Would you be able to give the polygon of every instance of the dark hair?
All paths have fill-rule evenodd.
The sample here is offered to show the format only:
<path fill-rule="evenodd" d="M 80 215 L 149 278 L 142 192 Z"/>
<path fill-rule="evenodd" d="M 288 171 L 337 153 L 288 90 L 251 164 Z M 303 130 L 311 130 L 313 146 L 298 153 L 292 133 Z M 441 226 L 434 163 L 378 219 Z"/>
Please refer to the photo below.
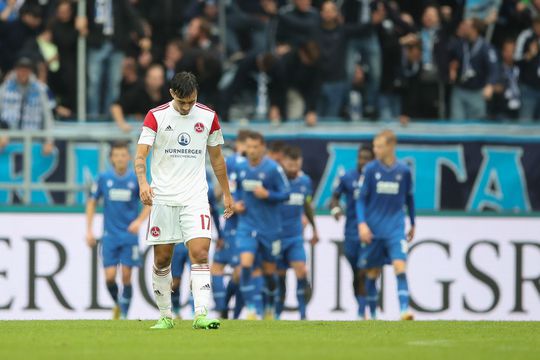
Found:
<path fill-rule="evenodd" d="M 297 160 L 301 158 L 302 158 L 302 152 L 300 147 L 296 146 L 288 146 L 284 148 L 283 152 L 284 156 L 293 160 Z"/>
<path fill-rule="evenodd" d="M 260 133 L 258 132 L 250 131 L 248 135 L 247 134 L 247 139 L 257 140 L 261 142 L 263 144 L 265 144 L 264 136 Z"/>
<path fill-rule="evenodd" d="M 194 92 L 198 90 L 198 85 L 197 80 L 194 74 L 190 72 L 184 72 L 177 73 L 170 82 L 170 86 L 175 95 L 181 98 L 185 98 L 191 96 Z"/>
<path fill-rule="evenodd" d="M 113 150 L 116 149 L 126 149 L 129 153 L 129 143 L 126 141 L 115 141 L 115 142 L 111 144 L 109 156 L 112 156 Z"/>
<path fill-rule="evenodd" d="M 472 18 L 471 21 L 472 26 L 479 35 L 481 35 L 484 33 L 485 29 L 485 23 L 483 20 L 476 18 Z"/>
<path fill-rule="evenodd" d="M 271 142 L 268 148 L 270 152 L 275 153 L 283 153 L 285 148 L 287 147 L 287 144 L 284 142 L 280 140 L 275 141 Z"/>
<path fill-rule="evenodd" d="M 373 156 L 374 158 L 374 153 L 372 145 L 368 144 L 361 144 L 359 147 L 358 152 L 366 151 L 370 153 L 372 158 Z"/>
<path fill-rule="evenodd" d="M 241 142 L 245 142 L 251 132 L 252 131 L 245 129 L 241 129 L 243 130 L 239 130 L 237 134 L 236 141 Z"/>

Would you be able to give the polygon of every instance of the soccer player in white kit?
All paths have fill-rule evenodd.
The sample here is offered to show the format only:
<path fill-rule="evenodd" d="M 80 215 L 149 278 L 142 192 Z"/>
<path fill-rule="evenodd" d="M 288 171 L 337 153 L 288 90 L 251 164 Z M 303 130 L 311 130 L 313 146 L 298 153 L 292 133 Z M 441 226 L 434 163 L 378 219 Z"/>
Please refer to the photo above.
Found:
<path fill-rule="evenodd" d="M 141 201 L 146 205 L 152 205 L 146 241 L 154 247 L 154 263 L 152 275 L 152 283 L 157 305 L 160 311 L 160 320 L 151 328 L 158 329 L 169 329 L 174 326 L 171 309 L 171 261 L 175 244 L 184 241 L 188 249 L 191 262 L 191 288 L 194 300 L 195 312 L 194 329 L 217 329 L 220 325 L 219 320 L 207 318 L 211 297 L 211 281 L 208 257 L 211 235 L 211 217 L 207 195 L 208 189 L 205 168 L 205 157 L 208 150 L 212 167 L 223 191 L 224 217 L 228 219 L 232 214 L 233 201 L 229 188 L 225 162 L 220 148 L 224 142 L 217 114 L 212 110 L 197 102 L 198 87 L 195 76 L 188 72 L 182 72 L 175 75 L 171 82 L 170 91 L 173 100 L 149 111 L 145 118 L 136 153 L 135 168 L 139 184 Z M 153 149 L 151 160 L 151 185 L 146 180 L 146 160 L 151 148 Z"/>

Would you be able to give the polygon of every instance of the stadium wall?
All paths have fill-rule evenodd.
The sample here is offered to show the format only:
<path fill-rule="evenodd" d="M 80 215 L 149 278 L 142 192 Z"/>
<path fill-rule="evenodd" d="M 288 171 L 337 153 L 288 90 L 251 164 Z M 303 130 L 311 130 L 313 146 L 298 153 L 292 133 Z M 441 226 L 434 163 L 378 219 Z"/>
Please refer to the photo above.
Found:
<path fill-rule="evenodd" d="M 426 211 L 454 210 L 476 212 L 488 210 L 509 213 L 525 213 L 540 210 L 540 158 L 540 128 L 514 127 L 506 128 L 483 126 L 475 133 L 475 127 L 452 125 L 442 128 L 431 124 L 428 128 L 414 127 L 414 131 L 398 129 L 399 140 L 398 156 L 411 165 L 414 177 L 416 207 Z M 85 204 L 85 192 L 97 174 L 108 166 L 108 142 L 113 141 L 104 134 L 93 132 L 94 141 L 81 138 L 57 141 L 58 150 L 48 156 L 42 155 L 40 141 L 34 142 L 28 147 L 14 139 L 0 154 L 0 205 L 18 203 L 27 195 L 30 204 Z M 342 172 L 355 167 L 358 144 L 369 143 L 379 128 L 353 126 L 349 132 L 340 127 L 338 132 L 332 127 L 305 132 L 305 128 L 272 131 L 254 126 L 253 128 L 264 132 L 269 141 L 280 140 L 300 146 L 304 153 L 304 171 L 313 178 L 316 187 L 315 204 L 319 210 L 326 209 L 334 185 Z M 30 178 L 24 179 L 24 167 L 22 157 L 31 153 L 31 168 L 27 169 Z M 36 187 L 26 195 L 23 187 L 29 184 L 36 186 L 56 185 L 49 189 Z M 232 131 L 226 134 L 227 139 L 231 140 L 236 132 Z M 76 189 L 74 194 L 61 190 Z"/>
<path fill-rule="evenodd" d="M 420 320 L 438 319 L 461 320 L 540 320 L 540 219 L 531 217 L 461 216 L 422 216 L 418 218 L 417 237 L 410 247 L 409 275 L 411 296 L 415 312 Z M 111 301 L 105 287 L 98 252 L 87 247 L 84 240 L 85 219 L 82 213 L 7 213 L 0 213 L 0 319 L 105 319 L 110 317 Z M 313 289 L 313 296 L 308 306 L 309 319 L 340 320 L 356 320 L 356 307 L 351 288 L 352 279 L 350 270 L 342 254 L 342 235 L 343 223 L 337 223 L 331 216 L 318 216 L 317 220 L 321 239 L 320 244 L 313 248 L 307 246 Z M 154 319 L 158 313 L 153 304 L 151 288 L 151 255 L 144 246 L 142 257 L 144 265 L 134 278 L 134 296 L 130 318 Z M 387 266 L 382 282 L 382 319 L 397 319 L 399 315 L 392 270 Z M 286 302 L 290 311 L 285 312 L 284 319 L 296 319 L 294 291 L 289 291 Z M 186 303 L 188 291 L 188 281 L 183 281 L 182 298 Z M 100 233 L 101 215 L 95 221 L 96 234 Z M 190 309 L 186 305 L 182 311 L 185 318 L 190 318 Z M 294 289 L 295 281 L 289 273 L 289 289 Z"/>

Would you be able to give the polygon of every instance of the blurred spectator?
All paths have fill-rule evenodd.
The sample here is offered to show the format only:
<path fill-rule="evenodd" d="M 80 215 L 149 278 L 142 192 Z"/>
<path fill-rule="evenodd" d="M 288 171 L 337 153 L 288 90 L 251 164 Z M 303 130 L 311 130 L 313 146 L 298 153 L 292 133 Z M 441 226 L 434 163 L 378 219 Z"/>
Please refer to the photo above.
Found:
<path fill-rule="evenodd" d="M 122 68 L 122 79 L 120 89 L 120 96 L 122 96 L 133 89 L 140 85 L 142 81 L 140 80 L 139 71 L 137 65 L 137 61 L 132 57 L 127 57 L 123 59 Z"/>
<path fill-rule="evenodd" d="M 279 5 L 277 0 L 236 0 L 228 7 L 227 16 L 227 54 L 234 56 L 244 52 L 250 51 L 258 53 L 269 50 L 271 45 L 270 40 L 270 26 L 274 18 L 278 11 Z"/>
<path fill-rule="evenodd" d="M 381 71 L 382 57 L 380 45 L 377 33 L 374 29 L 370 34 L 358 39 L 353 39 L 349 41 L 347 57 L 347 70 L 349 74 L 349 79 L 353 77 L 356 65 L 360 60 L 366 73 L 366 78 L 364 100 L 364 113 L 369 117 L 376 117 L 376 110 L 381 79 Z M 344 14 L 345 24 L 370 24 L 373 11 L 384 11 L 384 6 L 379 0 L 344 0 L 341 11 Z"/>
<path fill-rule="evenodd" d="M 404 48 L 404 54 L 401 79 L 402 83 L 401 112 L 400 121 L 403 125 L 407 125 L 411 118 L 424 119 L 435 119 L 438 115 L 439 105 L 438 86 L 437 82 L 432 81 L 431 74 L 423 66 L 422 54 L 423 54 L 421 41 L 409 42 Z"/>
<path fill-rule="evenodd" d="M 165 48 L 165 53 L 163 63 L 165 70 L 165 77 L 167 81 L 173 80 L 172 79 L 176 73 L 176 69 L 177 65 L 183 57 L 184 50 L 184 46 L 181 40 L 177 39 L 171 39 L 167 44 Z"/>
<path fill-rule="evenodd" d="M 13 68 L 14 61 L 18 58 L 20 51 L 25 43 L 30 39 L 35 38 L 39 32 L 42 24 L 42 14 L 41 9 L 38 5 L 32 4 L 24 4 L 20 10 L 20 15 L 18 19 L 10 22 L 0 21 L 0 46 L 0 69 L 5 73 Z"/>
<path fill-rule="evenodd" d="M 262 53 L 256 53 L 252 52 L 239 61 L 231 84 L 222 91 L 222 97 L 219 110 L 222 120 L 229 121 L 229 109 L 240 96 L 246 91 L 252 94 L 258 94 L 258 81 L 261 76 L 267 77 L 270 108 L 278 106 L 281 94 L 285 92 L 284 85 L 279 73 L 278 58 L 274 54 L 266 52 Z M 282 120 L 279 118 L 273 118 L 268 114 L 263 114 L 275 121 Z M 278 114 L 279 110 L 275 108 L 274 115 Z"/>
<path fill-rule="evenodd" d="M 21 57 L 17 62 L 13 73 L 7 76 L 4 82 L 0 87 L 0 118 L 2 122 L 8 125 L 9 129 L 28 130 L 43 130 L 48 131 L 52 129 L 53 125 L 53 113 L 54 103 L 50 100 L 48 87 L 37 79 L 32 73 L 34 64 L 30 58 Z M 54 150 L 54 143 L 52 138 L 47 138 L 43 146 L 43 152 L 46 156 Z M 8 144 L 9 140 L 6 136 L 0 139 L 0 149 L 2 149 Z"/>
<path fill-rule="evenodd" d="M 371 21 L 365 24 L 349 24 L 343 25 L 341 22 L 341 16 L 336 4 L 331 0 L 323 2 L 320 14 L 321 18 L 321 23 L 317 38 L 319 42 L 321 54 L 321 96 L 319 97 L 317 110 L 318 116 L 336 118 L 340 115 L 340 111 L 345 103 L 346 96 L 350 88 L 345 67 L 347 44 L 348 38 L 359 38 L 364 35 L 369 34 L 372 30 L 372 24 L 377 25 L 383 20 L 384 14 L 382 11 L 374 12 Z"/>
<path fill-rule="evenodd" d="M 517 119 L 519 115 L 519 110 L 521 106 L 521 93 L 519 85 L 520 71 L 519 67 L 514 61 L 514 56 L 516 45 L 514 40 L 510 39 L 504 42 L 502 46 L 500 71 L 499 80 L 494 89 L 494 97 L 491 103 L 492 107 L 492 112 L 495 118 L 499 120 L 508 119 Z"/>
<path fill-rule="evenodd" d="M 182 27 L 184 24 L 184 15 L 187 8 L 193 0 L 139 0 L 136 6 L 140 15 L 146 19 L 151 29 L 152 51 L 156 62 L 160 61 L 165 50 L 166 45 L 169 40 L 180 36 Z"/>
<path fill-rule="evenodd" d="M 9 22 L 14 21 L 18 18 L 19 14 L 18 13 L 19 8 L 17 0 L 1 0 L 0 3 L 0 20 L 2 21 Z"/>
<path fill-rule="evenodd" d="M 288 90 L 296 90 L 300 94 L 303 104 L 304 122 L 309 126 L 313 126 L 317 124 L 317 117 L 316 108 L 321 86 L 319 65 L 320 57 L 320 49 L 317 43 L 313 41 L 309 41 L 298 48 L 285 54 L 280 60 L 281 71 L 280 80 L 282 82 L 280 86 L 287 91 L 279 92 L 276 106 L 272 107 L 270 118 L 276 123 L 287 117 L 289 104 L 287 104 Z"/>
<path fill-rule="evenodd" d="M 88 57 L 88 110 L 89 116 L 99 116 L 108 112 L 112 103 L 119 96 L 121 79 L 121 67 L 124 54 L 129 47 L 131 32 L 135 31 L 140 39 L 139 46 L 144 50 L 148 50 L 152 44 L 149 39 L 145 38 L 142 21 L 128 0 L 87 0 L 87 17 L 77 19 L 77 27 L 82 33 L 87 33 Z"/>
<path fill-rule="evenodd" d="M 117 125 L 122 131 L 127 132 L 132 131 L 132 126 L 127 123 L 125 117 L 128 116 L 142 120 L 149 109 L 151 109 L 163 104 L 170 98 L 164 86 L 165 84 L 164 71 L 162 66 L 158 64 L 151 65 L 146 74 L 143 86 L 138 86 L 121 96 L 111 107 L 111 113 L 114 120 Z"/>
<path fill-rule="evenodd" d="M 210 23 L 202 17 L 196 17 L 191 19 L 187 26 L 185 38 L 187 43 L 190 48 L 194 49 L 207 50 L 218 51 L 218 38 L 212 35 Z"/>
<path fill-rule="evenodd" d="M 276 41 L 278 45 L 288 45 L 292 47 L 298 47 L 306 42 L 315 40 L 320 22 L 320 17 L 318 11 L 312 6 L 312 0 L 293 0 L 291 5 L 285 6 L 279 10 L 279 14 L 276 32 Z"/>
<path fill-rule="evenodd" d="M 540 33 L 540 15 L 534 18 L 531 28 L 523 31 L 518 37 L 515 54 L 515 60 L 518 61 L 520 69 L 520 76 L 519 76 L 521 91 L 521 101 L 520 120 L 524 122 L 529 122 L 540 117 L 540 53 L 539 49 Z"/>
<path fill-rule="evenodd" d="M 482 21 L 478 19 L 468 19 L 461 22 L 459 32 L 462 37 L 455 45 L 452 52 L 449 73 L 450 81 L 455 84 L 451 98 L 451 119 L 461 121 L 475 119 L 483 119 L 487 116 L 486 101 L 492 98 L 493 86 L 497 80 L 497 57 L 495 51 L 481 36 L 484 26 Z"/>
<path fill-rule="evenodd" d="M 49 83 L 50 73 L 53 77 L 58 71 L 60 66 L 59 59 L 58 48 L 52 41 L 53 37 L 51 24 L 49 25 L 35 38 L 28 39 L 20 52 L 21 56 L 30 57 L 37 67 L 37 73 L 38 79 L 44 83 Z"/>
<path fill-rule="evenodd" d="M 52 22 L 52 35 L 53 41 L 58 48 L 60 67 L 57 76 L 50 79 L 49 84 L 58 100 L 59 108 L 61 110 L 59 115 L 63 117 L 71 117 L 76 109 L 77 79 L 76 67 L 77 65 L 77 59 L 76 46 L 79 33 L 75 28 L 74 11 L 72 1 L 68 0 L 62 0 L 58 2 L 55 16 Z"/>

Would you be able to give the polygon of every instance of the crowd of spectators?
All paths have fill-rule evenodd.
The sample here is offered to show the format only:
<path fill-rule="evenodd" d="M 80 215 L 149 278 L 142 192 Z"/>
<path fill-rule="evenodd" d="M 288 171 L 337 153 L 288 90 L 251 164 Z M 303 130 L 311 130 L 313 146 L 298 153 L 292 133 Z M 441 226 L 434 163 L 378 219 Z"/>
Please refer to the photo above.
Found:
<path fill-rule="evenodd" d="M 224 121 L 238 118 L 267 119 L 276 124 L 289 119 L 302 119 L 311 127 L 322 119 L 353 121 L 363 120 L 392 120 L 407 124 L 418 119 L 485 120 L 531 122 L 540 117 L 540 0 L 501 0 L 501 5 L 480 16 L 468 9 L 466 0 L 335 0 L 86 0 L 86 16 L 76 16 L 76 0 L 0 0 L 0 73 L 3 83 L 0 89 L 0 126 L 19 129 L 47 127 L 51 116 L 73 120 L 76 115 L 77 91 L 77 44 L 80 37 L 87 41 L 87 114 L 89 119 L 113 119 L 124 132 L 133 128 L 125 119 L 142 118 L 147 110 L 169 99 L 167 83 L 177 71 L 187 70 L 195 73 L 200 84 L 199 101 L 217 110 Z M 33 71 L 27 76 L 20 75 L 27 68 Z M 28 119 L 41 112 L 39 119 Z"/>

